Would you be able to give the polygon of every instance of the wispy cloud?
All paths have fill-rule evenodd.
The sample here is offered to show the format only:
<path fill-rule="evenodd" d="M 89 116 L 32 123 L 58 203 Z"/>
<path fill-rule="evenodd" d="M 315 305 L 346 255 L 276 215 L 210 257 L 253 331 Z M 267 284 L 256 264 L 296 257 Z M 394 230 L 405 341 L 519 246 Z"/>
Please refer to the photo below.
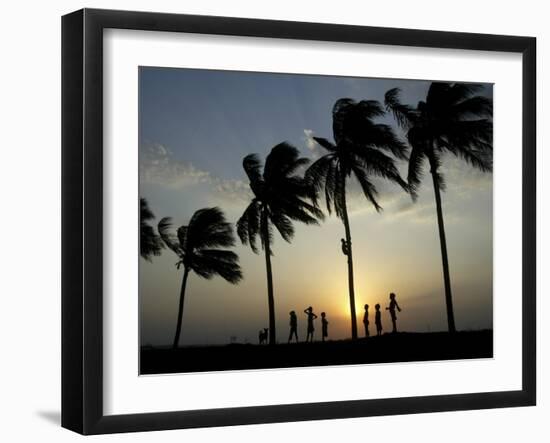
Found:
<path fill-rule="evenodd" d="M 196 167 L 191 163 L 175 159 L 170 148 L 158 143 L 149 143 L 140 147 L 140 183 L 158 185 L 173 190 L 180 190 L 196 186 L 203 186 L 205 191 L 219 199 L 230 203 L 235 201 L 242 202 L 250 199 L 251 193 L 248 185 L 245 181 L 236 179 L 224 179 L 214 176 L 208 171 L 202 170 Z"/>
<path fill-rule="evenodd" d="M 468 165 L 462 160 L 447 154 L 443 159 L 441 171 L 445 178 L 447 189 L 442 195 L 446 224 L 462 223 L 468 215 L 463 208 L 478 200 L 480 195 L 492 193 L 493 174 L 480 171 Z M 408 222 L 420 224 L 433 223 L 436 219 L 434 194 L 429 173 L 426 169 L 419 194 L 419 198 L 416 202 L 412 201 L 411 197 L 398 186 L 385 180 L 373 177 L 373 182 L 379 192 L 378 202 L 383 208 L 384 222 L 389 223 L 401 222 L 405 217 Z M 356 180 L 352 178 L 349 182 L 347 189 L 348 208 L 350 215 L 355 217 L 376 211 L 365 198 Z M 403 162 L 400 166 L 401 173 L 404 177 L 406 166 Z"/>
<path fill-rule="evenodd" d="M 311 129 L 304 129 L 303 132 L 304 133 L 303 137 L 304 143 L 313 161 L 317 159 L 323 155 L 323 149 L 319 145 L 313 138 L 315 132 Z"/>

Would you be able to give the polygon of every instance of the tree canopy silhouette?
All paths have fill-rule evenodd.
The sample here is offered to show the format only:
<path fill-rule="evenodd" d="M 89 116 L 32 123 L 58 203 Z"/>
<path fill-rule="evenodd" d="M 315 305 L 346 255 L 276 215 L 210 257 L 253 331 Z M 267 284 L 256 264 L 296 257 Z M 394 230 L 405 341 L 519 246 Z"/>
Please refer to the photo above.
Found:
<path fill-rule="evenodd" d="M 456 83 L 434 82 L 430 86 L 425 101 L 420 101 L 416 107 L 401 103 L 399 98 L 400 90 L 396 88 L 389 90 L 385 95 L 385 103 L 388 110 L 392 112 L 398 124 L 406 130 L 407 140 L 412 148 L 408 168 L 408 180 L 412 195 L 415 200 L 423 173 L 424 161 L 428 162 L 432 178 L 435 196 L 441 250 L 447 312 L 448 328 L 451 333 L 456 330 L 454 316 L 449 266 L 440 191 L 445 189 L 445 182 L 440 170 L 443 152 L 449 152 L 481 171 L 488 172 L 492 170 L 492 100 L 477 94 L 481 89 L 481 85 Z"/>
<path fill-rule="evenodd" d="M 323 212 L 313 204 L 314 196 L 314 189 L 297 173 L 309 163 L 308 158 L 300 158 L 298 149 L 285 142 L 274 146 L 267 157 L 262 172 L 262 164 L 257 154 L 247 155 L 243 160 L 243 167 L 248 177 L 254 197 L 237 222 L 237 233 L 243 244 L 248 244 L 255 253 L 259 252 L 257 246 L 257 237 L 259 237 L 265 254 L 267 279 L 268 304 L 269 316 L 269 344 L 273 346 L 276 342 L 275 311 L 271 260 L 273 239 L 273 225 L 285 241 L 290 242 L 294 234 L 293 220 L 308 224 L 318 224 L 318 220 L 323 218 Z"/>
<path fill-rule="evenodd" d="M 227 281 L 233 284 L 238 283 L 242 278 L 242 273 L 238 261 L 238 255 L 232 251 L 220 248 L 235 246 L 235 240 L 232 225 L 226 221 L 224 214 L 218 207 L 197 210 L 191 218 L 188 225 L 179 227 L 175 236 L 171 231 L 171 218 L 165 217 L 158 223 L 158 230 L 163 241 L 180 259 L 176 264 L 178 269 L 183 265 L 183 275 L 180 293 L 177 326 L 172 348 L 178 347 L 181 332 L 185 293 L 188 275 L 190 271 L 205 279 L 210 279 L 217 274 Z"/>
<path fill-rule="evenodd" d="M 156 218 L 155 217 L 152 211 L 151 211 L 145 198 L 140 198 L 140 256 L 151 262 L 152 256 L 159 256 L 163 248 L 163 243 L 161 239 L 149 222 Z"/>
<path fill-rule="evenodd" d="M 306 180 L 316 189 L 316 193 L 324 191 L 327 209 L 330 214 L 333 208 L 336 215 L 343 221 L 346 238 L 342 245 L 348 264 L 348 281 L 351 317 L 351 331 L 353 340 L 357 338 L 357 334 L 351 234 L 346 199 L 346 187 L 348 178 L 354 176 L 360 185 L 365 196 L 378 212 L 382 209 L 377 200 L 378 192 L 371 177 L 380 177 L 396 183 L 408 191 L 408 186 L 399 174 L 393 157 L 405 160 L 407 146 L 398 139 L 391 126 L 374 122 L 375 118 L 383 116 L 385 112 L 379 101 L 367 100 L 357 102 L 347 97 L 337 101 L 332 109 L 334 143 L 324 138 L 314 137 L 314 140 L 328 152 L 312 164 L 306 172 Z"/>

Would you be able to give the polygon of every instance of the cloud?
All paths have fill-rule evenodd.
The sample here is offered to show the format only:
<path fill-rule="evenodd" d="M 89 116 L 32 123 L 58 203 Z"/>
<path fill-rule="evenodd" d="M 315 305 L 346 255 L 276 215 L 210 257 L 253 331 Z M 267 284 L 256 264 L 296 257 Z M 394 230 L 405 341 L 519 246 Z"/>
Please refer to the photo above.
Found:
<path fill-rule="evenodd" d="M 307 148 L 309 153 L 311 154 L 312 160 L 315 160 L 323 155 L 323 150 L 315 140 L 313 139 L 314 131 L 310 129 L 304 129 L 303 131 L 304 135 L 303 138 L 305 145 Z"/>
<path fill-rule="evenodd" d="M 154 143 L 149 143 L 142 146 L 140 150 L 140 183 L 161 186 L 173 190 L 180 190 L 196 186 L 201 186 L 217 200 L 222 200 L 229 203 L 247 201 L 252 197 L 248 184 L 242 180 L 232 179 L 224 179 L 214 176 L 208 171 L 202 170 L 196 167 L 191 163 L 175 159 L 171 150 L 162 144 Z"/>
<path fill-rule="evenodd" d="M 317 144 L 313 138 L 314 131 L 310 129 L 304 129 L 303 132 L 304 132 L 304 136 L 307 148 L 311 151 L 312 151 L 316 148 Z"/>
<path fill-rule="evenodd" d="M 160 144 L 155 143 L 144 146 L 140 151 L 140 179 L 141 183 L 153 184 L 175 189 L 180 189 L 192 185 L 203 183 L 207 183 L 211 181 L 211 177 L 210 173 L 195 168 L 192 164 L 175 160 L 170 149 Z"/>
<path fill-rule="evenodd" d="M 444 155 L 441 170 L 447 185 L 446 191 L 442 193 L 442 198 L 446 224 L 461 223 L 472 214 L 464 209 L 484 200 L 479 200 L 480 195 L 491 195 L 493 178 L 491 173 L 485 173 L 474 168 L 452 155 Z M 406 218 L 408 222 L 421 224 L 432 223 L 436 220 L 435 201 L 431 178 L 426 164 L 418 201 L 413 202 L 409 195 L 398 186 L 385 180 L 373 177 L 373 182 L 379 192 L 378 202 L 383 208 L 384 222 L 391 223 L 400 221 Z M 371 204 L 366 200 L 356 180 L 351 179 L 347 188 L 348 198 L 348 209 L 351 216 L 359 216 L 365 213 L 374 213 L 375 211 Z M 402 162 L 398 165 L 402 176 L 406 177 L 406 164 Z"/>

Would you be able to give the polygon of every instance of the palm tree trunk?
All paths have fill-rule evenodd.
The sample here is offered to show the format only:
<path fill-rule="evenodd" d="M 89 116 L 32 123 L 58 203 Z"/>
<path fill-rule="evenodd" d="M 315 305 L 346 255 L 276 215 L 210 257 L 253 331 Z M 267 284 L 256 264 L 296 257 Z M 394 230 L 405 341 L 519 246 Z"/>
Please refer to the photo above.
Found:
<path fill-rule="evenodd" d="M 184 266 L 184 273 L 181 286 L 180 293 L 180 297 L 178 315 L 177 326 L 174 341 L 172 347 L 175 350 L 178 346 L 181 332 L 183 313 L 184 303 L 184 299 L 186 287 L 187 280 L 189 272 L 188 268 Z"/>
<path fill-rule="evenodd" d="M 345 174 L 342 173 L 341 176 L 343 193 L 342 200 L 342 212 L 346 238 L 347 248 L 348 278 L 349 296 L 350 302 L 351 324 L 352 340 L 357 339 L 357 333 L 356 312 L 355 305 L 354 282 L 353 268 L 352 247 L 351 235 L 347 210 L 345 190 Z"/>
<path fill-rule="evenodd" d="M 445 232 L 441 200 L 439 181 L 437 173 L 437 168 L 433 161 L 430 158 L 431 173 L 432 177 L 436 202 L 437 214 L 440 240 L 442 259 L 445 295 L 447 314 L 448 326 L 449 332 L 453 333 L 456 332 L 453 307 L 451 287 L 449 267 Z"/>
<path fill-rule="evenodd" d="M 269 326 L 269 345 L 276 345 L 275 307 L 274 302 L 273 279 L 272 276 L 271 254 L 268 222 L 266 208 L 263 208 L 262 217 L 262 234 L 264 238 L 264 248 L 266 264 L 268 298 Z"/>

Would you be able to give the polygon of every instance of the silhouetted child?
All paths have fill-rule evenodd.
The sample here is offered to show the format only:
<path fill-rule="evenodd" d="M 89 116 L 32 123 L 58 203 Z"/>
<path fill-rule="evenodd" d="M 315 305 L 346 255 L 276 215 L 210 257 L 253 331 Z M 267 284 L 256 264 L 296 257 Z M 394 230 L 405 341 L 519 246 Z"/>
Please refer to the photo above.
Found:
<path fill-rule="evenodd" d="M 325 337 L 328 337 L 328 321 L 326 318 L 326 313 L 324 312 L 321 313 L 322 331 L 322 339 L 323 343 L 325 341 Z"/>
<path fill-rule="evenodd" d="M 291 341 L 293 336 L 295 337 L 297 343 L 298 342 L 297 327 L 297 317 L 296 313 L 293 310 L 289 312 L 290 318 L 290 332 L 288 340 L 288 344 Z"/>
<path fill-rule="evenodd" d="M 313 341 L 314 329 L 314 323 L 313 325 L 314 320 L 318 318 L 313 312 L 313 308 L 311 306 L 304 310 L 304 314 L 305 312 L 307 316 L 307 331 L 306 342 L 310 341 L 311 342 Z"/>
<path fill-rule="evenodd" d="M 369 326 L 368 311 L 369 305 L 365 303 L 364 308 L 365 312 L 364 313 L 363 321 L 365 329 L 365 336 L 368 337 L 369 337 Z"/>
<path fill-rule="evenodd" d="M 396 308 L 401 313 L 401 309 L 398 304 L 395 298 L 396 296 L 394 293 L 390 293 L 390 303 L 389 307 L 386 307 L 386 310 L 389 310 L 391 316 L 392 324 L 393 327 L 392 332 L 395 333 L 397 332 L 396 321 Z"/>
<path fill-rule="evenodd" d="M 382 324 L 381 319 L 380 304 L 376 304 L 375 307 L 375 322 L 377 334 L 377 336 L 381 336 L 382 334 Z"/>

